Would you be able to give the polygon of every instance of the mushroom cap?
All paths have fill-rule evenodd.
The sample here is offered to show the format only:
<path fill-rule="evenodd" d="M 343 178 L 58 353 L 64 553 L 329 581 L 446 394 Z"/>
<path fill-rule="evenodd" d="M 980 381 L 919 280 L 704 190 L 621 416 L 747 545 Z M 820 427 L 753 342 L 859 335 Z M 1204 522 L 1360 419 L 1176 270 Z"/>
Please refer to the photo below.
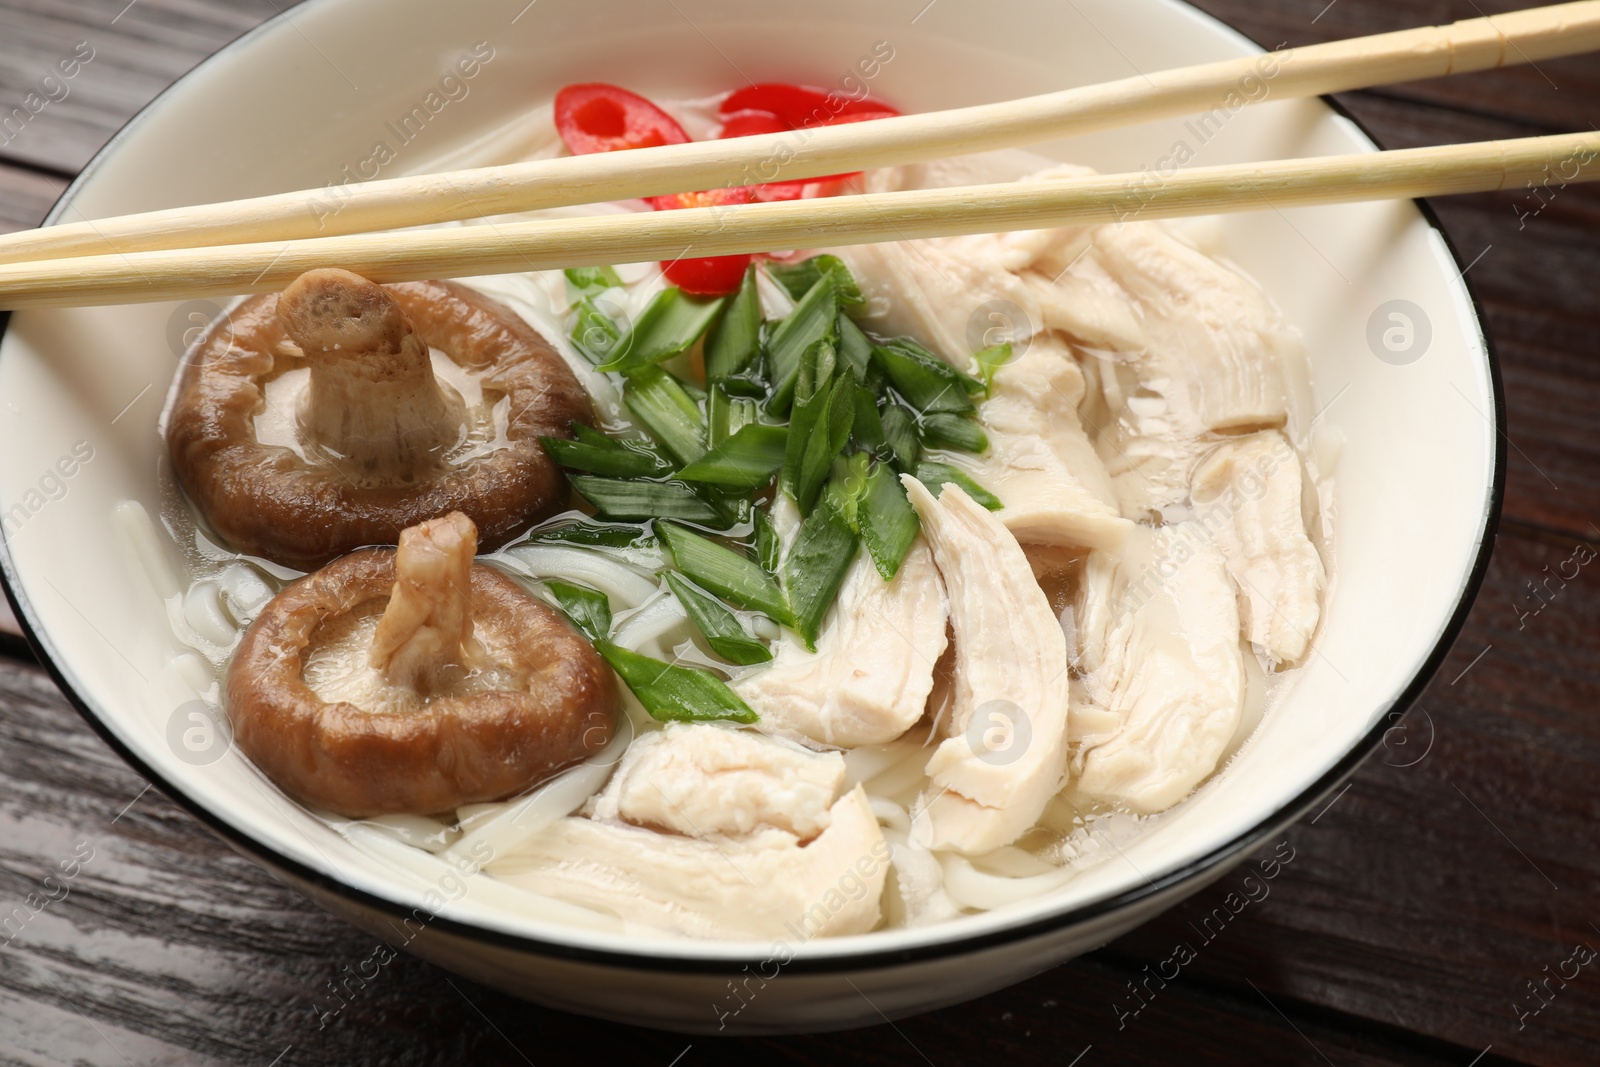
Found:
<path fill-rule="evenodd" d="M 440 696 L 414 710 L 366 710 L 349 703 L 324 701 L 304 679 L 305 660 L 324 635 L 318 631 L 353 612 L 384 606 L 395 582 L 395 549 L 359 550 L 291 584 L 270 602 L 246 633 L 225 677 L 227 709 L 239 749 L 285 792 L 304 803 L 356 818 L 395 813 L 430 814 L 516 795 L 603 748 L 612 735 L 621 704 L 615 676 L 596 652 L 563 618 L 493 567 L 473 565 L 470 595 L 475 632 L 493 638 L 501 668 L 526 676 L 526 687 Z"/>
<path fill-rule="evenodd" d="M 184 360 L 168 411 L 166 436 L 176 475 L 189 496 L 217 533 L 239 550 L 306 570 L 365 545 L 395 544 L 401 530 L 433 516 L 459 510 L 474 520 L 484 549 L 492 550 L 566 503 L 567 483 L 540 443 L 540 436 L 570 437 L 572 423 L 594 421 L 589 397 L 562 358 L 538 332 L 506 306 L 452 281 L 425 281 L 384 286 L 419 336 L 481 381 L 486 405 L 506 397 L 507 422 L 500 446 L 409 484 L 360 486 L 329 465 L 310 462 L 286 446 L 262 444 L 256 434 L 255 417 L 265 409 L 265 383 L 304 361 L 286 352 L 287 335 L 277 317 L 278 293 L 247 298 L 227 316 L 228 329 L 211 328 Z M 397 328 L 392 316 L 379 309 L 353 307 L 352 338 L 376 336 Z"/>

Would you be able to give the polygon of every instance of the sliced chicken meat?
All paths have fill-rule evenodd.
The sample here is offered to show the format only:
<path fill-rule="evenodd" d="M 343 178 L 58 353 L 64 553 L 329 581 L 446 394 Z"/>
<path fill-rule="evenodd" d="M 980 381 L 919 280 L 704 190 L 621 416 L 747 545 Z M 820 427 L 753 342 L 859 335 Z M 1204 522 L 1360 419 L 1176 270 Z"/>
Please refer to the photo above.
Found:
<path fill-rule="evenodd" d="M 1192 492 L 1196 520 L 1214 531 L 1238 588 L 1245 636 L 1277 667 L 1293 665 L 1305 656 L 1318 622 L 1326 574 L 1320 554 L 1308 535 L 1303 477 L 1299 458 L 1280 432 L 1265 431 L 1226 441 L 1209 452 L 1194 473 Z"/>
<path fill-rule="evenodd" d="M 1078 790 L 1144 814 L 1162 811 L 1181 800 L 1214 770 L 1236 731 L 1244 708 L 1245 674 L 1236 594 L 1222 555 L 1199 523 L 1181 523 L 1153 530 L 1139 528 L 1120 554 L 1091 553 L 1085 572 L 1077 629 L 1082 687 L 1074 711 L 1079 745 Z"/>
<path fill-rule="evenodd" d="M 919 481 L 903 478 L 947 588 L 955 647 L 954 691 L 942 741 L 925 767 L 930 780 L 913 818 L 913 837 L 924 846 L 978 854 L 1012 842 L 1035 823 L 1064 774 L 1068 681 L 1065 644 L 1060 626 L 1014 535 L 956 485 L 946 485 L 936 500 Z"/>
<path fill-rule="evenodd" d="M 694 937 L 787 939 L 862 933 L 875 927 L 891 852 L 861 787 L 841 795 L 846 768 L 839 753 L 817 753 L 760 733 L 705 724 L 674 724 L 634 741 L 607 787 L 591 802 L 588 814 L 560 819 L 511 857 L 486 866 L 498 878 L 541 894 L 624 917 L 633 922 Z"/>
<path fill-rule="evenodd" d="M 892 741 L 922 717 L 933 684 L 934 668 L 945 648 L 947 609 L 943 584 L 926 543 L 919 539 L 907 554 L 893 580 L 885 583 L 864 551 L 854 562 L 813 654 L 794 641 L 781 644 L 772 663 L 733 682 L 733 688 L 759 714 L 763 729 L 794 732 L 826 744 L 848 747 Z"/>

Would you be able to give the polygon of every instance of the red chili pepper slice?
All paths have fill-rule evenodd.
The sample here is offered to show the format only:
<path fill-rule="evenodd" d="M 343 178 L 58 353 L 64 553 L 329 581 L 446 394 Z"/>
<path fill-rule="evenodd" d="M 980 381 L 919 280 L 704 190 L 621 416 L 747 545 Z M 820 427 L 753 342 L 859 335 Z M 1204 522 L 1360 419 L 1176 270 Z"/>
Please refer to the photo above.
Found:
<path fill-rule="evenodd" d="M 556 94 L 554 109 L 556 127 L 567 148 L 575 155 L 683 143 L 691 140 L 679 123 L 646 98 L 614 85 L 602 83 L 567 85 Z"/>
<path fill-rule="evenodd" d="M 736 255 L 675 260 L 662 263 L 663 274 L 668 281 L 690 294 L 706 296 L 724 296 L 737 290 L 753 257 L 750 253 Z"/>
<path fill-rule="evenodd" d="M 760 202 L 770 202 L 799 199 L 807 195 L 816 196 L 832 195 L 839 186 L 859 177 L 860 171 L 811 179 L 771 182 L 753 187 L 754 199 Z M 797 128 L 788 124 L 782 115 L 769 111 L 746 109 L 728 112 L 726 102 L 719 109 L 726 117 L 718 139 L 776 132 Z M 873 104 L 870 110 L 865 107 L 833 116 L 824 124 L 833 125 L 890 117 L 899 113 L 879 104 Z M 760 90 L 793 89 L 803 92 L 814 91 L 791 86 L 766 85 L 753 87 Z M 732 95 L 750 94 L 753 90 L 741 90 Z"/>
<path fill-rule="evenodd" d="M 650 203 L 658 210 L 720 206 L 750 203 L 753 198 L 751 189 L 747 187 L 727 187 L 708 190 L 654 196 L 649 198 Z"/>
<path fill-rule="evenodd" d="M 857 100 L 842 94 L 818 88 L 784 83 L 763 83 L 734 91 L 719 106 L 719 114 L 729 116 L 741 111 L 763 111 L 777 116 L 794 129 L 827 124 L 841 116 L 866 113 L 897 114 L 883 104 L 865 99 Z"/>

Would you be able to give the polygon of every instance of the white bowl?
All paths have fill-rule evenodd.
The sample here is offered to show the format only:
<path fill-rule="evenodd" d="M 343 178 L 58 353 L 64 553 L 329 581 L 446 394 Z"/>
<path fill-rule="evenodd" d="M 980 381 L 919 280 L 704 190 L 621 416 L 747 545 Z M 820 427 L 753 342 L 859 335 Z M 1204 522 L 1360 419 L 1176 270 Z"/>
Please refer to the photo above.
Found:
<path fill-rule="evenodd" d="M 557 925 L 400 872 L 369 857 L 279 795 L 235 751 L 201 767 L 181 759 L 168 729 L 193 693 L 170 662 L 176 650 L 160 603 L 111 535 L 110 510 L 124 498 L 159 507 L 157 412 L 191 308 L 170 304 L 14 314 L 0 346 L 0 492 L 7 590 L 39 653 L 88 722 L 135 767 L 243 852 L 338 915 L 436 963 L 549 1006 L 679 1030 L 791 1031 L 848 1028 L 957 1002 L 1014 982 L 1108 941 L 1214 879 L 1345 779 L 1437 667 L 1480 580 L 1503 481 L 1498 380 L 1458 265 L 1440 233 L 1412 203 L 1253 212 L 1220 223 L 1223 251 L 1259 279 L 1308 341 L 1322 422 L 1345 442 L 1336 472 L 1335 580 L 1316 654 L 1231 768 L 1121 851 L 1049 896 L 941 925 L 801 944 L 651 943 Z M 689 0 L 650 6 L 619 0 L 441 5 L 420 0 L 312 0 L 232 44 L 159 97 L 102 151 L 50 216 L 63 221 L 322 185 L 361 160 L 476 42 L 488 42 L 495 56 L 383 173 L 421 171 L 576 80 L 613 80 L 659 96 L 705 96 L 752 79 L 834 84 L 883 40 L 894 52 L 871 87 L 906 110 L 925 110 L 1015 96 L 1258 51 L 1250 42 L 1176 0 L 1023 0 L 1002 6 L 817 0 L 762 16 L 748 2 Z M 1182 140 L 1200 164 L 1373 150 L 1361 130 L 1322 101 L 1274 102 L 1233 114 L 1207 142 L 1180 119 L 1069 140 L 1043 150 L 1111 172 L 1155 166 Z M 1419 328 L 1407 353 L 1372 346 L 1396 300 Z M 733 1001 L 727 982 L 737 974 L 752 993 Z"/>

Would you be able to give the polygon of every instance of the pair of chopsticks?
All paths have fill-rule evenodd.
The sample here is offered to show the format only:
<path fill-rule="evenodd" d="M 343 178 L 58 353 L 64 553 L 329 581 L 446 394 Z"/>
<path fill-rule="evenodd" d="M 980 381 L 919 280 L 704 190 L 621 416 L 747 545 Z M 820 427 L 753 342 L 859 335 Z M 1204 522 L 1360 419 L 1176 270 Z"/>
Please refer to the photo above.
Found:
<path fill-rule="evenodd" d="M 1395 151 L 1180 170 L 1170 175 L 1120 174 L 805 200 L 403 232 L 396 229 L 538 209 L 854 171 L 1040 142 L 1062 136 L 1185 114 L 1232 113 L 1248 103 L 1295 98 L 1525 63 L 1600 49 L 1600 0 L 1583 1 L 1183 68 L 1006 102 L 822 128 L 398 178 L 71 224 L 0 236 L 0 309 L 108 304 L 273 291 L 314 267 L 339 266 L 383 282 L 658 260 L 1346 202 L 1488 191 L 1535 182 L 1600 180 L 1600 133 L 1590 132 Z"/>

